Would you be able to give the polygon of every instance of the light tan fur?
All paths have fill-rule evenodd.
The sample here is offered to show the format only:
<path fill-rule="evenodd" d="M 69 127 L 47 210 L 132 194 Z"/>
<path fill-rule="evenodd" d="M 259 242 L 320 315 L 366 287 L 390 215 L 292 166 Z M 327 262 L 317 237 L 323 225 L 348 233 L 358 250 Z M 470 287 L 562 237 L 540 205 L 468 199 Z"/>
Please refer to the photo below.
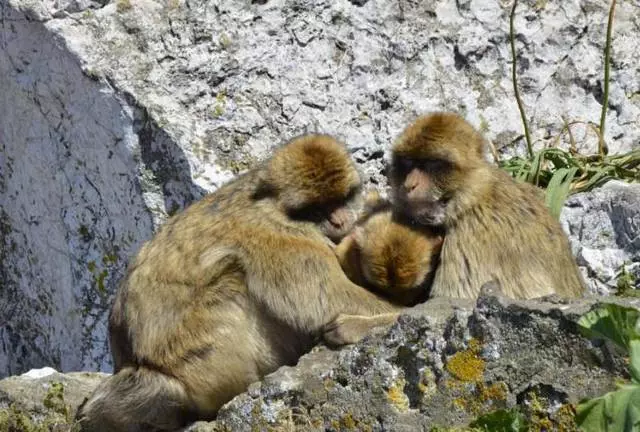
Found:
<path fill-rule="evenodd" d="M 132 263 L 118 292 L 111 312 L 109 326 L 115 374 L 104 382 L 81 408 L 78 417 L 86 431 L 115 431 L 172 430 L 196 419 L 212 419 L 223 404 L 246 389 L 248 385 L 281 366 L 295 364 L 301 354 L 310 349 L 329 323 L 342 313 L 363 316 L 386 313 L 397 309 L 392 304 L 351 282 L 343 272 L 328 239 L 340 239 L 352 228 L 356 215 L 347 205 L 360 187 L 360 178 L 344 147 L 328 135 L 312 135 L 295 139 L 277 151 L 271 159 L 224 186 L 169 220 L 151 241 L 144 245 Z"/>
<path fill-rule="evenodd" d="M 427 299 L 435 269 L 438 263 L 438 255 L 442 242 L 442 231 L 436 228 L 409 224 L 405 219 L 391 211 L 391 203 L 381 198 L 377 191 L 370 191 L 365 201 L 365 209 L 353 232 L 342 240 L 336 248 L 336 253 L 343 269 L 349 278 L 357 284 L 380 293 L 396 305 L 412 306 Z M 376 327 L 387 326 L 396 321 L 399 313 L 389 313 L 373 316 L 360 316 L 341 314 L 326 327 L 324 339 L 330 344 L 337 345 L 356 343 Z"/>
<path fill-rule="evenodd" d="M 390 202 L 382 199 L 376 191 L 372 191 L 367 195 L 365 210 L 353 232 L 342 240 L 336 248 L 336 254 L 344 271 L 352 281 L 384 296 L 394 303 L 405 306 L 411 306 L 427 299 L 433 274 L 438 262 L 438 256 L 443 236 L 428 227 L 410 225 L 392 215 Z"/>
<path fill-rule="evenodd" d="M 567 238 L 558 221 L 550 214 L 543 201 L 541 191 L 532 185 L 517 182 L 505 172 L 487 162 L 483 156 L 485 140 L 464 118 L 452 113 L 433 113 L 420 118 L 403 132 L 393 147 L 393 164 L 391 173 L 394 207 L 416 223 L 423 225 L 443 224 L 446 234 L 432 288 L 432 297 L 477 298 L 482 284 L 494 280 L 499 283 L 505 295 L 513 298 L 526 299 L 552 294 L 568 297 L 580 296 L 583 292 L 583 282 L 571 253 Z"/>

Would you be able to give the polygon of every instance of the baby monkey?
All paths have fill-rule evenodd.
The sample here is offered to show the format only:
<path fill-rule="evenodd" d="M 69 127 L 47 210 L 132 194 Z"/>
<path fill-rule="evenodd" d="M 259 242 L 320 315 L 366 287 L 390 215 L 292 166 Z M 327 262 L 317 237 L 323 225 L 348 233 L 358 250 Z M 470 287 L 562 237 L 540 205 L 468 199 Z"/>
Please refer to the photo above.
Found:
<path fill-rule="evenodd" d="M 443 240 L 443 229 L 418 225 L 411 225 L 402 215 L 394 213 L 390 202 L 381 198 L 377 192 L 370 192 L 366 197 L 364 211 L 352 232 L 339 243 L 335 250 L 339 262 L 345 273 L 353 282 L 385 297 L 392 303 L 399 306 L 413 306 L 428 299 L 434 275 L 439 262 L 439 255 Z M 325 327 L 324 339 L 328 344 L 336 346 L 357 342 L 369 333 L 375 327 L 391 325 L 398 318 L 398 311 L 373 316 L 341 314 Z"/>
<path fill-rule="evenodd" d="M 392 212 L 391 202 L 383 199 L 377 191 L 373 190 L 366 194 L 364 210 L 354 230 L 337 245 L 336 254 L 345 273 L 353 282 L 385 297 L 395 304 L 405 306 L 413 306 L 427 299 L 434 273 L 438 263 L 439 253 L 443 240 L 442 232 L 435 228 L 407 224 Z"/>

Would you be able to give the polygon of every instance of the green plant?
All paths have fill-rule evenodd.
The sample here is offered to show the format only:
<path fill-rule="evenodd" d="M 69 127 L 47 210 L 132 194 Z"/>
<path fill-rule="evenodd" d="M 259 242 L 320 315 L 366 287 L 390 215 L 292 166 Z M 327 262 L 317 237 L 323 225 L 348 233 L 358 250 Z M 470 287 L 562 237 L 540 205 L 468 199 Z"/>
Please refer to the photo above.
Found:
<path fill-rule="evenodd" d="M 557 218 L 565 201 L 569 194 L 588 190 L 612 178 L 617 178 L 632 182 L 640 181 L 640 150 L 634 150 L 628 153 L 615 156 L 607 156 L 608 150 L 604 137 L 606 115 L 608 107 L 611 43 L 611 38 L 616 0 L 611 1 L 608 20 L 604 59 L 604 77 L 602 110 L 599 126 L 589 122 L 576 121 L 570 122 L 563 118 L 563 127 L 551 148 L 547 148 L 534 152 L 525 111 L 518 89 L 514 23 L 517 4 L 517 0 L 514 0 L 510 16 L 510 43 L 512 58 L 512 80 L 514 93 L 524 128 L 527 151 L 527 158 L 516 157 L 506 161 L 498 161 L 500 166 L 519 179 L 546 188 L 546 203 Z M 598 139 L 598 155 L 578 155 L 576 141 L 570 127 L 577 124 L 583 124 L 595 133 Z M 557 146 L 560 139 L 567 132 L 569 139 L 569 151 L 562 150 Z"/>
<path fill-rule="evenodd" d="M 610 65 L 611 39 L 616 0 L 612 0 L 609 12 L 607 27 L 607 32 L 605 49 L 603 93 L 603 99 L 600 123 L 600 129 L 599 152 L 600 156 L 604 156 L 608 153 L 608 149 L 604 141 L 605 125 L 606 115 L 608 107 L 609 87 Z"/>
<path fill-rule="evenodd" d="M 510 43 L 512 58 L 512 81 L 516 100 L 523 124 L 528 153 L 529 157 L 533 157 L 533 149 L 526 116 L 523 104 L 521 100 L 517 84 L 517 61 L 515 45 L 515 32 L 514 27 L 515 13 L 517 5 L 517 0 L 514 0 L 510 16 Z"/>
<path fill-rule="evenodd" d="M 579 319 L 578 323 L 584 334 L 592 338 L 599 338 L 608 340 L 627 351 L 629 355 L 629 371 L 631 378 L 631 383 L 619 385 L 618 389 L 597 398 L 583 401 L 577 407 L 576 421 L 580 429 L 586 432 L 629 431 L 637 431 L 640 427 L 640 310 L 629 308 L 613 304 L 607 304 L 585 314 Z"/>
<path fill-rule="evenodd" d="M 503 410 L 499 410 L 480 416 L 470 424 L 470 427 L 484 431 L 499 432 L 523 432 L 528 430 L 526 419 L 517 409 L 512 409 L 508 410 L 504 409 Z"/>
<path fill-rule="evenodd" d="M 526 158 L 516 157 L 503 161 L 499 161 L 499 165 L 517 179 L 528 182 L 546 189 L 546 202 L 553 214 L 558 217 L 563 204 L 568 195 L 572 193 L 587 191 L 613 178 L 634 182 L 640 181 L 640 148 L 624 154 L 600 157 L 596 155 L 586 156 L 575 154 L 556 147 L 551 147 L 535 152 L 533 158 Z"/>
<path fill-rule="evenodd" d="M 616 275 L 616 295 L 626 297 L 640 297 L 640 289 L 636 289 L 635 286 L 637 281 L 635 275 L 627 270 L 626 265 L 622 265 L 619 272 Z"/>

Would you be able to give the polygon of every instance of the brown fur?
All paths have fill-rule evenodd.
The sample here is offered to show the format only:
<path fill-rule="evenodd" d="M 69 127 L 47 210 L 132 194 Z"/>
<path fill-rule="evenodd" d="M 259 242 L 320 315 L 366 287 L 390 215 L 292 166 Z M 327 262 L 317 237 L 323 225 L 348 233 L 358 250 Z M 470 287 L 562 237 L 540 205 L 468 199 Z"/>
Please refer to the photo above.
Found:
<path fill-rule="evenodd" d="M 343 239 L 336 248 L 336 253 L 344 271 L 352 281 L 384 296 L 394 303 L 405 306 L 411 306 L 427 299 L 432 278 L 438 259 L 439 250 L 442 243 L 442 237 L 427 227 L 411 226 L 402 222 L 393 216 L 389 202 L 381 199 L 377 192 L 371 192 L 367 197 L 366 210 L 352 233 Z"/>
<path fill-rule="evenodd" d="M 476 298 L 483 284 L 495 279 L 508 297 L 525 299 L 552 294 L 568 297 L 578 297 L 583 291 L 583 282 L 571 253 L 568 241 L 558 221 L 552 217 L 541 198 L 540 190 L 531 185 L 517 182 L 505 172 L 487 162 L 483 157 L 484 139 L 471 125 L 458 115 L 451 113 L 433 113 L 420 118 L 406 129 L 394 145 L 391 178 L 395 209 L 421 225 L 443 224 L 446 234 L 432 288 L 432 295 L 462 298 Z"/>
<path fill-rule="evenodd" d="M 344 236 L 352 227 L 356 216 L 344 207 L 360 186 L 359 176 L 344 147 L 329 136 L 313 135 L 296 139 L 277 151 L 271 159 L 224 186 L 169 220 L 152 240 L 145 244 L 131 264 L 125 279 L 117 293 L 110 317 L 110 339 L 114 360 L 115 375 L 105 381 L 81 408 L 78 417 L 86 429 L 98 431 L 135 431 L 177 428 L 192 420 L 213 418 L 221 406 L 252 383 L 281 366 L 294 364 L 303 353 L 310 349 L 327 324 L 340 314 L 372 315 L 395 310 L 393 305 L 348 280 L 341 268 L 328 239 Z"/>

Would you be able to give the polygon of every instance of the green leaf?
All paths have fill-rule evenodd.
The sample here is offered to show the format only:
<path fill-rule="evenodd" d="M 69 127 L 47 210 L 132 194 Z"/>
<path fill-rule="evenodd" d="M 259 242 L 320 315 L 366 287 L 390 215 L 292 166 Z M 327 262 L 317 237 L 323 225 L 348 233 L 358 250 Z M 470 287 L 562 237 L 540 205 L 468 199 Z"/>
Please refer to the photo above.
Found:
<path fill-rule="evenodd" d="M 619 390 L 605 394 L 604 396 L 586 401 L 577 405 L 576 421 L 581 431 L 588 432 L 608 432 L 637 431 L 640 426 L 640 386 L 634 384 L 621 387 Z"/>
<path fill-rule="evenodd" d="M 535 185 L 537 185 L 537 181 L 539 173 L 541 169 L 542 157 L 542 152 L 537 152 L 532 161 L 529 169 L 526 176 L 526 181 Z"/>
<path fill-rule="evenodd" d="M 636 384 L 640 384 L 640 339 L 635 339 L 630 341 L 630 346 L 629 350 L 630 358 L 630 372 L 632 379 Z"/>
<path fill-rule="evenodd" d="M 583 315 L 578 322 L 586 336 L 592 338 L 602 338 L 610 340 L 626 350 L 630 350 L 630 340 L 640 339 L 640 330 L 639 326 L 640 311 L 634 308 L 621 306 L 614 304 L 605 304 Z"/>
<path fill-rule="evenodd" d="M 472 422 L 469 426 L 473 428 L 479 428 L 487 431 L 496 432 L 525 432 L 528 428 L 524 416 L 519 411 L 511 409 L 513 410 L 498 410 L 481 416 Z"/>
<path fill-rule="evenodd" d="M 557 218 L 559 218 L 562 207 L 566 199 L 569 194 L 572 182 L 578 170 L 577 166 L 570 168 L 560 168 L 556 170 L 547 187 L 545 202 L 552 214 Z"/>

